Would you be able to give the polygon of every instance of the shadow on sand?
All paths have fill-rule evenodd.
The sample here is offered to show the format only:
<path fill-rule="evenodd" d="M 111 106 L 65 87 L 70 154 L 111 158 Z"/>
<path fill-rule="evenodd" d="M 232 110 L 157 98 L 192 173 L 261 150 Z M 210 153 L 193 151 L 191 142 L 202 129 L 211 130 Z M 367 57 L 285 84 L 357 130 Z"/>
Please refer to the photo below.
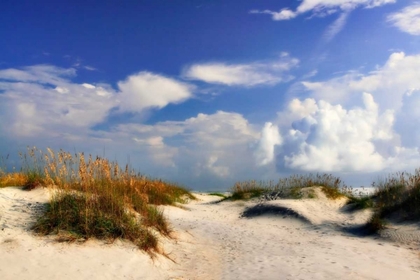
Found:
<path fill-rule="evenodd" d="M 242 214 L 241 213 L 241 217 L 250 218 L 265 215 L 270 215 L 281 216 L 284 218 L 292 218 L 300 221 L 306 223 L 310 224 L 310 222 L 307 218 L 291 209 L 286 207 L 273 205 L 257 204 L 257 205 L 250 207 L 246 208 Z"/>

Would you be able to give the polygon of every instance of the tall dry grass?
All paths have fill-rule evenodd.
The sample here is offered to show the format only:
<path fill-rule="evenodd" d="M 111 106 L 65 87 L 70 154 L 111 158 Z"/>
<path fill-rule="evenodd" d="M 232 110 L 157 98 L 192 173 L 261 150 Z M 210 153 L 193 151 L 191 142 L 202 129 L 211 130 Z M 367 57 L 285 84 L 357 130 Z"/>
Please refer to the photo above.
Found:
<path fill-rule="evenodd" d="M 147 177 L 136 172 L 127 165 L 123 168 L 116 162 L 112 162 L 107 159 L 79 153 L 74 154 L 61 150 L 56 152 L 48 148 L 46 152 L 33 148 L 29 148 L 27 153 L 20 154 L 23 161 L 21 175 L 10 175 L 11 178 L 26 179 L 24 185 L 28 190 L 41 185 L 50 187 L 54 189 L 51 201 L 44 215 L 38 220 L 33 229 L 40 234 L 58 233 L 64 231 L 69 233 L 70 239 L 90 238 L 90 237 L 111 239 L 120 238 L 131 240 L 142 249 L 151 252 L 158 251 L 158 243 L 157 232 L 168 237 L 172 231 L 162 211 L 156 205 L 174 205 L 194 198 L 190 192 L 178 185 Z"/>

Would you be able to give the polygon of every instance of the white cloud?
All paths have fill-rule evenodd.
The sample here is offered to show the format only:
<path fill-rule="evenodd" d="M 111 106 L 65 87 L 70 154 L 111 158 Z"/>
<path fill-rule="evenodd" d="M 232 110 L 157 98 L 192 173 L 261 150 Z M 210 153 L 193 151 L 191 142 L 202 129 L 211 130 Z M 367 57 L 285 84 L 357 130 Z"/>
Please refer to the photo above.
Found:
<path fill-rule="evenodd" d="M 349 14 L 349 12 L 344 12 L 338 17 L 339 18 L 335 21 L 329 26 L 324 34 L 324 37 L 325 41 L 329 42 L 330 41 L 343 29 L 347 21 Z"/>
<path fill-rule="evenodd" d="M 294 18 L 298 15 L 294 12 L 288 9 L 283 9 L 278 12 L 273 11 L 269 10 L 265 10 L 261 11 L 257 10 L 251 10 L 250 13 L 253 14 L 267 14 L 272 15 L 272 19 L 278 21 L 282 20 L 286 20 Z"/>
<path fill-rule="evenodd" d="M 162 108 L 171 103 L 176 104 L 186 100 L 192 96 L 192 92 L 193 86 L 186 83 L 183 83 L 170 78 L 148 72 L 142 72 L 130 76 L 124 81 L 118 83 L 119 92 L 120 110 L 130 112 L 138 112 L 148 108 Z"/>
<path fill-rule="evenodd" d="M 311 97 L 304 100 L 293 99 L 284 110 L 278 113 L 278 118 L 276 122 L 283 138 L 283 144 L 276 150 L 281 151 L 275 158 L 277 166 L 306 171 L 351 172 L 363 173 L 370 172 L 389 172 L 407 169 L 412 170 L 420 165 L 420 121 L 420 116 L 417 109 L 420 105 L 420 81 L 417 76 L 420 71 L 420 55 L 406 55 L 402 53 L 393 53 L 382 66 L 377 66 L 375 71 L 365 74 L 353 71 L 341 76 L 325 81 L 315 82 L 302 82 Z"/>
<path fill-rule="evenodd" d="M 2 113 L 0 124 L 3 128 L 16 137 L 21 135 L 30 136 L 35 136 L 40 133 L 51 136 L 63 135 L 75 130 L 85 129 L 104 120 L 107 115 L 109 110 L 115 105 L 115 101 L 109 96 L 102 96 L 97 94 L 95 90 L 89 89 L 81 85 L 73 83 L 61 77 L 61 74 L 74 73 L 65 69 L 41 66 L 43 67 L 27 67 L 28 71 L 11 69 L 0 71 L 0 90 L 4 91 L 0 96 L 0 106 Z M 108 91 L 113 91 L 110 89 L 101 89 Z"/>
<path fill-rule="evenodd" d="M 403 98 L 403 104 L 401 109 L 396 116 L 397 120 L 396 126 L 396 130 L 399 134 L 401 138 L 402 146 L 409 148 L 420 148 L 420 89 L 415 89 L 407 91 Z"/>
<path fill-rule="evenodd" d="M 354 95 L 358 95 L 362 92 L 368 92 L 372 94 L 382 110 L 393 109 L 398 110 L 402 105 L 402 97 L 410 89 L 420 88 L 420 80 L 418 74 L 420 71 L 420 55 L 406 55 L 403 52 L 391 54 L 388 60 L 383 66 L 377 67 L 377 69 L 367 74 L 363 74 L 358 72 L 353 72 L 322 82 L 311 82 L 307 81 L 302 83 L 305 87 L 316 100 L 321 99 L 335 104 L 339 103 L 345 105 L 354 105 L 355 100 Z"/>
<path fill-rule="evenodd" d="M 97 88 L 93 85 L 87 83 L 83 83 L 82 86 L 88 89 L 94 89 Z"/>
<path fill-rule="evenodd" d="M 83 68 L 89 71 L 97 71 L 97 69 L 91 66 L 84 66 Z"/>
<path fill-rule="evenodd" d="M 371 8 L 378 7 L 386 4 L 395 3 L 397 0 L 303 0 L 297 8 L 295 12 L 289 9 L 283 9 L 278 12 L 267 10 L 259 11 L 261 10 L 253 10 L 249 13 L 257 13 L 268 14 L 272 15 L 272 20 L 288 20 L 294 18 L 299 15 L 305 13 L 312 11 L 314 16 L 322 17 L 341 11 L 348 12 L 358 7 Z"/>
<path fill-rule="evenodd" d="M 0 122 L 4 129 L 16 136 L 22 135 L 29 136 L 35 136 L 41 132 L 51 136 L 67 136 L 73 133 L 81 136 L 89 133 L 89 128 L 106 120 L 112 108 L 120 106 L 120 112 L 139 112 L 150 107 L 161 108 L 171 103 L 178 103 L 192 96 L 191 90 L 193 86 L 168 78 L 147 72 L 142 72 L 136 75 L 129 76 L 126 80 L 118 83 L 120 91 L 115 91 L 110 85 L 104 84 L 91 85 L 87 83 L 77 84 L 69 80 L 77 74 L 73 68 L 66 69 L 48 65 L 38 65 L 19 69 L 10 69 L 0 70 L 0 107 L 2 115 Z"/>
<path fill-rule="evenodd" d="M 67 78 L 75 77 L 76 73 L 76 70 L 72 68 L 66 69 L 49 65 L 37 65 L 35 66 L 24 67 L 23 69 L 8 69 L 0 70 L 0 82 L 2 80 L 20 82 L 24 82 L 28 83 L 31 82 L 43 84 L 57 84 L 65 82 Z"/>
<path fill-rule="evenodd" d="M 255 152 L 255 156 L 258 164 L 261 165 L 266 165 L 272 162 L 274 158 L 275 154 L 275 146 L 282 143 L 281 135 L 279 134 L 278 127 L 273 125 L 271 122 L 267 122 L 264 127 L 261 133 L 261 137 L 258 144 L 257 148 Z"/>
<path fill-rule="evenodd" d="M 281 82 L 288 81 L 294 77 L 284 73 L 298 65 L 299 60 L 291 57 L 287 53 L 283 53 L 278 60 L 266 62 L 257 62 L 246 64 L 207 63 L 201 64 L 195 64 L 188 67 L 183 71 L 183 76 L 188 79 L 199 80 L 203 81 L 207 83 L 222 84 L 230 86 L 245 86 L 249 87 L 259 85 L 269 85 L 276 84 Z"/>
<path fill-rule="evenodd" d="M 392 127 L 393 123 L 392 112 L 388 111 L 381 115 L 378 112 L 378 107 L 370 94 L 364 93 L 363 98 L 364 108 L 356 108 L 348 110 L 339 105 L 333 105 L 322 100 L 317 102 L 314 110 L 314 101 L 307 101 L 303 103 L 297 100 L 293 100 L 294 105 L 289 107 L 291 115 L 298 115 L 304 112 L 308 113 L 304 118 L 294 120 L 292 127 L 284 136 L 288 146 L 284 156 L 286 167 L 308 171 L 340 172 L 357 171 L 369 172 L 381 170 L 386 167 L 386 159 L 375 150 L 374 140 L 388 140 L 393 138 Z M 305 105 L 310 107 L 304 109 Z"/>
<path fill-rule="evenodd" d="M 173 159 L 178 153 L 178 148 L 169 146 L 164 143 L 164 138 L 161 136 L 153 136 L 145 139 L 133 137 L 132 139 L 140 146 L 146 147 L 147 152 L 149 157 L 151 157 L 155 163 L 165 167 L 175 167 L 175 163 Z"/>
<path fill-rule="evenodd" d="M 408 33 L 412 35 L 420 35 L 420 3 L 417 2 L 412 5 L 406 7 L 400 11 L 392 14 L 387 17 L 387 20 L 392 23 L 402 31 Z"/>
<path fill-rule="evenodd" d="M 197 177 L 206 174 L 215 175 L 222 178 L 234 178 L 239 173 L 251 169 L 255 166 L 251 147 L 249 146 L 258 140 L 259 135 L 243 116 L 239 114 L 219 111 L 214 114 L 199 114 L 195 117 L 190 118 L 183 121 L 167 121 L 158 123 L 154 125 L 130 124 L 118 125 L 112 132 L 113 137 L 128 138 L 133 138 L 137 145 L 150 147 L 153 148 L 160 147 L 161 151 L 169 151 L 164 159 L 167 162 L 173 162 L 175 167 L 192 177 Z M 155 150 L 148 148 L 149 153 L 155 153 L 156 149 Z M 151 145 L 151 140 L 158 145 Z"/>

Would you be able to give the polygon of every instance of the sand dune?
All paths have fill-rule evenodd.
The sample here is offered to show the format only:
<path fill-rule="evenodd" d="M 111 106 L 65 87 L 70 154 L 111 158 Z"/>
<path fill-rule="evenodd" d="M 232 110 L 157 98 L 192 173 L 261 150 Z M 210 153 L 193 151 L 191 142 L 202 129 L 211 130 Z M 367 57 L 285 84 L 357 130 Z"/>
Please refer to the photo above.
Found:
<path fill-rule="evenodd" d="M 32 235 L 29 228 L 48 200 L 49 192 L 45 189 L 37 189 L 28 193 L 18 188 L 0 188 L 0 250 L 2 258 L 0 264 L 0 279 L 420 279 L 420 245 L 416 238 L 416 225 L 410 225 L 414 237 L 403 243 L 392 242 L 379 237 L 359 237 L 346 232 L 346 228 L 363 224 L 370 216 L 370 211 L 352 212 L 342 210 L 345 201 L 331 201 L 318 192 L 318 199 L 280 200 L 265 202 L 262 207 L 257 201 L 213 203 L 220 198 L 203 194 L 197 194 L 199 200 L 190 202 L 185 209 L 165 206 L 164 211 L 174 229 L 174 239 L 161 238 L 162 246 L 171 259 L 161 256 L 153 260 L 130 243 L 119 241 L 109 244 L 93 240 L 83 243 L 56 243 L 54 236 L 40 237 Z"/>

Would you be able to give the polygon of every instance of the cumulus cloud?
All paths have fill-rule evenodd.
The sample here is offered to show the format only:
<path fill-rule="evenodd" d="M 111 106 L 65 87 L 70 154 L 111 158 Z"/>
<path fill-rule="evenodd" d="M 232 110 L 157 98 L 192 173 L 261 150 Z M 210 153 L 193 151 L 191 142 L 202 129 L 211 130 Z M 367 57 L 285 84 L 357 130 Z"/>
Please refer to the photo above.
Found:
<path fill-rule="evenodd" d="M 406 7 L 400 11 L 392 14 L 387 17 L 387 20 L 392 23 L 398 28 L 402 31 L 408 33 L 412 35 L 420 35 L 420 3 L 418 2 Z"/>
<path fill-rule="evenodd" d="M 308 171 L 345 172 L 387 172 L 407 169 L 412 170 L 420 165 L 420 141 L 419 122 L 420 116 L 417 109 L 420 105 L 420 81 L 417 73 L 420 73 L 420 55 L 406 55 L 401 52 L 391 54 L 386 63 L 367 74 L 353 71 L 338 77 L 325 81 L 311 82 L 307 81 L 303 83 L 310 97 L 304 100 L 292 99 L 284 110 L 278 113 L 278 118 L 275 123 L 278 127 L 283 139 L 282 143 L 277 150 L 276 163 L 279 169 L 285 168 Z"/>
<path fill-rule="evenodd" d="M 382 114 L 378 114 L 378 106 L 374 101 L 372 95 L 364 93 L 363 98 L 364 108 L 355 108 L 347 110 L 340 105 L 333 105 L 324 101 L 307 100 L 303 102 L 293 100 L 288 109 L 292 115 L 302 115 L 306 111 L 306 116 L 295 120 L 285 136 L 285 140 L 289 146 L 284 157 L 285 165 L 290 168 L 308 171 L 323 171 L 327 172 L 338 171 L 375 171 L 382 170 L 386 164 L 385 160 L 375 149 L 374 140 L 388 140 L 393 138 L 393 111 L 388 111 Z"/>
<path fill-rule="evenodd" d="M 261 165 L 266 165 L 272 162 L 274 158 L 275 154 L 275 146 L 282 143 L 281 135 L 279 133 L 278 127 L 274 125 L 270 122 L 267 122 L 264 127 L 261 133 L 261 137 L 258 144 L 257 148 L 255 152 L 255 156 L 258 164 Z"/>
<path fill-rule="evenodd" d="M 341 11 L 347 12 L 352 10 L 358 7 L 371 8 L 378 7 L 386 4 L 395 3 L 397 0 L 333 0 L 335 1 L 327 0 L 303 0 L 297 8 L 295 12 L 287 8 L 283 9 L 278 12 L 269 10 L 251 10 L 250 13 L 259 14 L 268 14 L 272 16 L 272 19 L 277 21 L 293 19 L 299 15 L 309 12 L 313 12 L 313 16 L 322 17 Z"/>
<path fill-rule="evenodd" d="M 283 53 L 279 59 L 273 61 L 263 62 L 257 62 L 246 64 L 229 64 L 216 62 L 214 63 L 194 64 L 186 68 L 183 72 L 183 76 L 188 79 L 205 81 L 206 83 L 221 84 L 231 86 L 245 86 L 250 87 L 260 85 L 271 85 L 290 80 L 294 78 L 285 72 L 298 65 L 299 61 L 298 59 L 290 57 L 287 53 Z"/>
<path fill-rule="evenodd" d="M 120 110 L 128 112 L 138 112 L 143 110 L 146 108 L 162 108 L 171 103 L 176 104 L 186 100 L 192 96 L 192 92 L 193 86 L 170 78 L 148 72 L 142 72 L 130 76 L 125 80 L 118 83 L 119 92 Z"/>

